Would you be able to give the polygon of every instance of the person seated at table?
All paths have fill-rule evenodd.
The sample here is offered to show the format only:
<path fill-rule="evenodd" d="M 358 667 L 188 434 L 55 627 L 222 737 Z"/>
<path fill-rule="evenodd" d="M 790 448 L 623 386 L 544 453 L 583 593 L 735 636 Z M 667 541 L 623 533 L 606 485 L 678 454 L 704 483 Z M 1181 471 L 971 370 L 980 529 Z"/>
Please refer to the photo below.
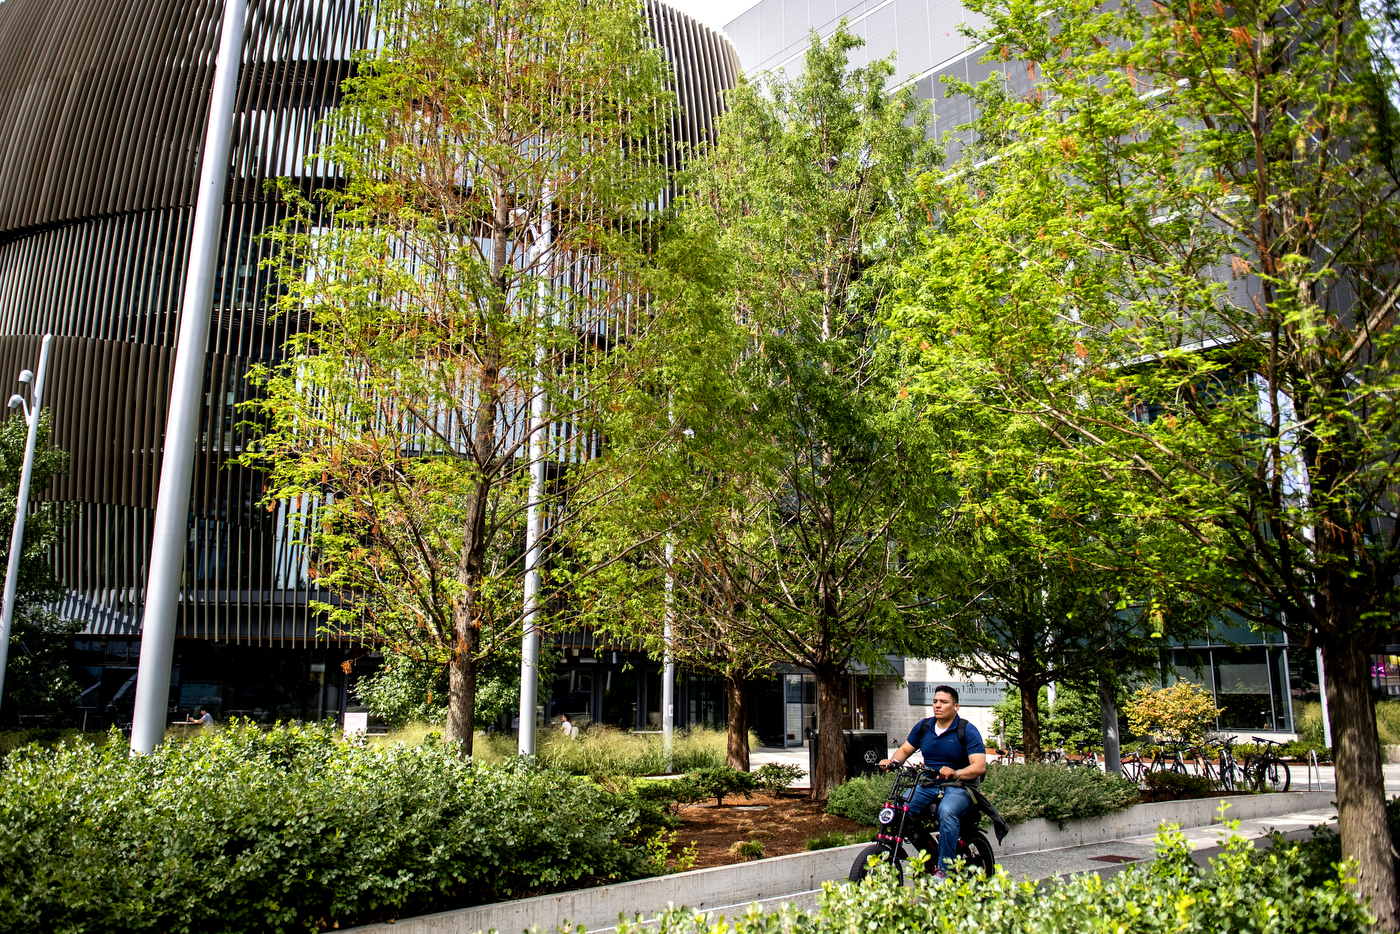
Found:
<path fill-rule="evenodd" d="M 208 730 L 213 728 L 213 718 L 206 708 L 201 706 L 199 709 L 200 717 L 196 718 L 191 714 L 187 719 L 187 723 L 199 723 L 203 728 Z"/>

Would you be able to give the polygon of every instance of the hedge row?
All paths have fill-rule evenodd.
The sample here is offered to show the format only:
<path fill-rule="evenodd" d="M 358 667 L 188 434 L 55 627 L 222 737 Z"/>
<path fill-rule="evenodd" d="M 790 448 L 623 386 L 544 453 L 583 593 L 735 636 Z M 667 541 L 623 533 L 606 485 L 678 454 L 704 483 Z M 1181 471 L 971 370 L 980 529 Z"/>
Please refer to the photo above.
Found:
<path fill-rule="evenodd" d="M 858 885 L 825 884 L 814 912 L 785 906 L 780 912 L 765 913 L 754 907 L 741 918 L 714 923 L 698 912 L 678 908 L 662 916 L 654 930 L 662 934 L 859 934 L 1070 934 L 1074 932 L 1130 932 L 1134 934 L 1363 934 L 1369 920 L 1358 900 L 1343 888 L 1344 875 L 1334 866 L 1324 866 L 1299 846 L 1278 841 L 1270 850 L 1257 850 L 1252 842 L 1234 837 L 1206 869 L 1197 865 L 1183 835 L 1159 835 L 1156 862 L 1131 867 L 1106 879 L 1094 874 L 1080 874 L 1042 885 L 1029 881 L 1016 881 L 1002 871 L 987 879 L 979 873 L 953 874 L 946 883 L 935 883 L 928 871 L 915 871 L 907 889 L 883 866 Z M 641 917 L 618 925 L 617 934 L 642 934 Z"/>
<path fill-rule="evenodd" d="M 1008 822 L 1014 824 L 1038 817 L 1058 821 L 1097 817 L 1132 806 L 1139 798 L 1139 788 L 1132 782 L 1090 768 L 1068 769 L 1062 766 L 1022 764 L 1012 766 L 991 764 L 980 787 Z M 849 780 L 831 791 L 826 811 L 869 825 L 875 824 L 878 811 L 887 799 L 894 780 L 893 776 L 879 775 Z"/>
<path fill-rule="evenodd" d="M 631 839 L 636 813 L 625 796 L 611 794 L 590 781 L 518 765 L 482 766 L 460 760 L 441 743 L 378 748 L 342 743 L 325 727 L 282 727 L 266 733 L 250 727 L 236 727 L 164 745 L 151 756 L 130 757 L 123 742 L 16 750 L 0 768 L 0 931 L 90 931 L 233 932 L 310 930 L 635 877 L 651 870 L 640 841 Z"/>

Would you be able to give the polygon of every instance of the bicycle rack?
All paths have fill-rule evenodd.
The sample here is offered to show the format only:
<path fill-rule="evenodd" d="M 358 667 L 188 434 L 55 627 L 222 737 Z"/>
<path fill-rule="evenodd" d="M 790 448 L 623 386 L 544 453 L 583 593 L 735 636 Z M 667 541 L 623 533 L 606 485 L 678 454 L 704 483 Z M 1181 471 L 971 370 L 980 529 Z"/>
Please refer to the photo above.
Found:
<path fill-rule="evenodd" d="M 1313 791 L 1313 776 L 1315 770 L 1317 777 L 1318 790 L 1323 790 L 1319 763 L 1316 751 L 1310 749 L 1306 766 L 1308 785 L 1308 791 Z"/>

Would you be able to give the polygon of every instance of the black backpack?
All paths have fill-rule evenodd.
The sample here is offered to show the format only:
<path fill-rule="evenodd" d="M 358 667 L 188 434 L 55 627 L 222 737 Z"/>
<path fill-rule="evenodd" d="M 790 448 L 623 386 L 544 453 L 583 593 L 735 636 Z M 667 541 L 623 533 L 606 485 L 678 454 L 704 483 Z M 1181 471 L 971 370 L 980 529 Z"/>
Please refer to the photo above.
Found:
<path fill-rule="evenodd" d="M 934 717 L 928 717 L 920 721 L 917 725 L 918 732 L 917 737 L 917 742 L 913 744 L 916 749 L 920 749 L 930 724 L 936 721 Z M 958 739 L 964 750 L 964 754 L 966 757 L 967 737 L 967 721 L 959 716 L 956 722 L 956 730 Z M 981 785 L 981 778 L 965 783 L 975 787 Z"/>

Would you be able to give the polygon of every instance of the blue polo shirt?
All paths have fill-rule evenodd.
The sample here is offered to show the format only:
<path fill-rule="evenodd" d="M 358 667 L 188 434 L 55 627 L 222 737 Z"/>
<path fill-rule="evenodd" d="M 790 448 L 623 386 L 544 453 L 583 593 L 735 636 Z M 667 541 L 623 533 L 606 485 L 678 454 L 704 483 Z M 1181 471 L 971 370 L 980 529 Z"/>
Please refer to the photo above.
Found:
<path fill-rule="evenodd" d="M 986 754 L 986 747 L 978 729 L 969 722 L 966 726 L 966 748 L 958 739 L 958 724 L 961 718 L 957 716 L 947 730 L 940 735 L 936 735 L 937 723 L 932 717 L 922 721 L 912 729 L 907 741 L 922 751 L 924 764 L 936 770 L 946 766 L 956 769 L 966 768 L 970 763 L 969 754 Z"/>

